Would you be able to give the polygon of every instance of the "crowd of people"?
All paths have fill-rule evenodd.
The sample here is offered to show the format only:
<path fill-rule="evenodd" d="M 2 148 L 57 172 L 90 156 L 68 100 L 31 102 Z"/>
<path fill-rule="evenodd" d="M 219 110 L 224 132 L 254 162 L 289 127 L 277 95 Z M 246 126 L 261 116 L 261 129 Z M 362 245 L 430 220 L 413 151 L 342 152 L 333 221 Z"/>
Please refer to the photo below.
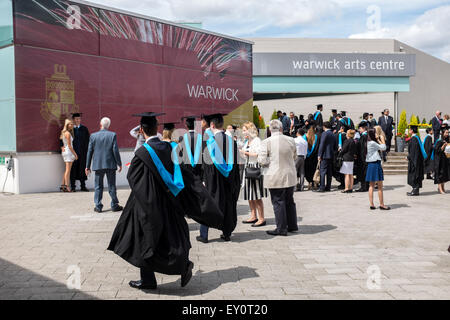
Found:
<path fill-rule="evenodd" d="M 66 164 L 61 191 L 75 191 L 75 180 L 81 180 L 81 190 L 87 191 L 85 182 L 91 171 L 95 171 L 95 212 L 102 212 L 103 178 L 107 177 L 112 211 L 123 211 L 107 248 L 141 270 L 141 280 L 130 281 L 130 286 L 140 289 L 153 289 L 157 286 L 154 272 L 181 275 L 181 285 L 185 286 L 191 277 L 193 264 L 189 259 L 189 231 L 185 216 L 201 224 L 197 241 L 208 244 L 209 228 L 222 230 L 221 239 L 229 242 L 237 223 L 237 203 L 240 198 L 248 201 L 251 215 L 241 222 L 256 227 L 266 226 L 263 198 L 270 196 L 275 216 L 275 229 L 266 231 L 269 235 L 282 236 L 298 230 L 296 205 L 294 198 L 294 191 L 304 192 L 306 188 L 315 192 L 330 192 L 333 176 L 338 182 L 342 193 L 353 193 L 355 176 L 359 186 L 356 192 L 368 192 L 370 209 L 375 210 L 374 193 L 377 188 L 380 210 L 391 210 L 384 204 L 382 163 L 389 151 L 394 122 L 387 108 L 377 122 L 371 114 L 365 113 L 356 130 L 353 120 L 342 111 L 332 110 L 331 121 L 323 121 L 323 105 L 317 105 L 317 112 L 297 119 L 292 112 L 289 117 L 279 111 L 278 118 L 270 121 L 266 138 L 262 140 L 255 123 L 247 122 L 239 127 L 231 125 L 224 129 L 224 113 L 183 117 L 185 129 L 182 133 L 176 132 L 175 123 L 162 123 L 162 135 L 158 131 L 159 124 L 157 117 L 164 114 L 149 112 L 135 115 L 141 117 L 140 124 L 129 132 L 137 142 L 127 176 L 131 192 L 125 208 L 119 205 L 115 184 L 116 172 L 122 169 L 116 134 L 109 130 L 111 122 L 107 117 L 101 119 L 99 131 L 91 135 L 81 124 L 81 114 L 74 114 L 72 120 L 66 120 L 61 136 L 62 156 Z M 428 128 L 424 142 L 419 138 L 417 126 L 410 126 L 408 182 L 414 189 L 407 195 L 417 195 L 425 174 L 433 174 L 440 193 L 445 193 L 444 185 L 449 179 L 450 148 L 448 127 L 437 113 L 441 134 L 432 141 L 433 130 Z M 309 187 L 303 185 L 306 178 Z"/>

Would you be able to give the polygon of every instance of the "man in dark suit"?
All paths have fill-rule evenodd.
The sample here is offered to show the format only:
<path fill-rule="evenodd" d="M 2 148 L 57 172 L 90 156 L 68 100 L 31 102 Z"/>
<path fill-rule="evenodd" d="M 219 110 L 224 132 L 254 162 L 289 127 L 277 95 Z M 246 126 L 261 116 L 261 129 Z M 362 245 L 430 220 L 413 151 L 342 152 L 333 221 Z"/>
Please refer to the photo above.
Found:
<path fill-rule="evenodd" d="M 318 153 L 318 159 L 320 162 L 320 187 L 318 192 L 330 191 L 333 171 L 333 160 L 336 149 L 337 151 L 337 146 L 336 139 L 331 130 L 331 125 L 329 121 L 325 121 L 323 125 L 323 129 L 324 131 L 321 136 L 321 140 Z M 325 175 L 326 177 L 326 183 L 325 180 Z"/>
<path fill-rule="evenodd" d="M 122 164 L 117 142 L 117 138 L 116 133 L 108 130 L 111 122 L 110 119 L 105 117 L 100 120 L 101 130 L 91 135 L 88 148 L 86 168 L 85 172 L 87 176 L 91 170 L 91 162 L 92 164 L 92 170 L 95 171 L 95 191 L 94 198 L 95 206 L 94 211 L 101 213 L 103 206 L 101 202 L 103 194 L 103 184 L 104 176 L 106 175 L 108 183 L 108 188 L 111 199 L 111 208 L 113 212 L 120 211 L 124 208 L 119 205 L 119 201 L 117 197 L 116 188 L 116 173 L 117 167 L 120 173 L 122 169 Z"/>
<path fill-rule="evenodd" d="M 393 128 L 394 124 L 393 119 L 389 114 L 389 109 L 385 109 L 383 114 L 379 119 L 378 123 L 381 127 L 386 136 L 386 151 L 383 155 L 383 160 L 386 161 L 386 157 L 387 155 L 390 151 L 392 138 L 393 136 Z"/>
<path fill-rule="evenodd" d="M 434 143 L 439 139 L 442 122 L 441 116 L 441 112 L 439 110 L 435 112 L 437 113 L 436 114 L 431 121 L 434 135 Z"/>
<path fill-rule="evenodd" d="M 331 126 L 332 131 L 335 133 L 338 131 L 336 131 L 337 125 L 337 109 L 332 109 L 332 115 L 330 120 Z"/>

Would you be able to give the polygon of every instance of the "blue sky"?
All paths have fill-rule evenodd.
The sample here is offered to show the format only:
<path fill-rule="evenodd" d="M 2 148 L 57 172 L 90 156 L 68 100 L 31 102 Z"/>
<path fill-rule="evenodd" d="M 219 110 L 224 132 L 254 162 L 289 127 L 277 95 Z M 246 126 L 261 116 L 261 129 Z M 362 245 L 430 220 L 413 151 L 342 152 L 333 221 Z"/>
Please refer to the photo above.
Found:
<path fill-rule="evenodd" d="M 446 61 L 450 62 L 450 0 L 291 0 L 139 0 L 91 0 L 95 2 L 172 21 L 202 21 L 204 29 L 239 37 L 294 37 L 317 38 L 394 38 Z M 367 8 L 374 5 L 380 13 L 380 23 L 368 30 L 366 22 L 374 12 L 366 13 Z"/>

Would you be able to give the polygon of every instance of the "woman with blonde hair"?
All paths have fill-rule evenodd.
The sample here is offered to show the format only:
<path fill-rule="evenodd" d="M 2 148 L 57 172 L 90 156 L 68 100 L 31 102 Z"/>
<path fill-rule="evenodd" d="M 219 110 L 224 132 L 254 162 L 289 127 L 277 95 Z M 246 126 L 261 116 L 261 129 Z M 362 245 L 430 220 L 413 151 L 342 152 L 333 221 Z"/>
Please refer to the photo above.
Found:
<path fill-rule="evenodd" d="M 386 144 L 386 136 L 381 126 L 378 125 L 374 127 L 377 140 L 378 138 L 382 144 Z M 385 163 L 387 159 L 386 160 L 387 155 L 386 151 L 380 151 L 382 159 L 383 159 Z"/>
<path fill-rule="evenodd" d="M 74 137 L 73 129 L 74 125 L 72 121 L 66 118 L 63 129 L 61 132 L 60 139 L 63 141 L 64 147 L 62 154 L 63 159 L 65 163 L 65 171 L 63 175 L 62 182 L 60 189 L 61 192 L 73 192 L 69 187 L 70 183 L 70 174 L 73 162 L 79 158 L 73 148 L 73 135 Z"/>
<path fill-rule="evenodd" d="M 163 132 L 162 136 L 161 141 L 169 142 L 177 142 L 172 139 L 172 135 L 175 129 L 175 123 L 163 123 Z"/>
<path fill-rule="evenodd" d="M 354 138 L 355 134 L 355 130 L 351 129 L 347 131 L 346 136 L 347 139 L 343 142 L 342 150 L 341 151 L 343 158 L 343 164 L 340 170 L 341 174 L 345 175 L 345 188 L 341 193 L 353 193 L 354 175 L 354 162 L 356 157 L 357 151 L 357 147 Z"/>
<path fill-rule="evenodd" d="M 241 153 L 246 159 L 244 171 L 243 187 L 244 191 L 244 199 L 249 201 L 249 206 L 251 211 L 251 215 L 249 219 L 243 221 L 243 223 L 251 223 L 253 227 L 258 227 L 266 225 L 266 222 L 264 216 L 264 206 L 262 198 L 267 197 L 267 191 L 264 187 L 263 175 L 259 172 L 259 177 L 257 173 L 260 167 L 257 161 L 261 145 L 261 140 L 258 136 L 258 131 L 253 122 L 245 122 L 242 127 L 242 135 L 246 140 L 243 147 L 240 151 Z M 253 172 L 251 177 L 249 174 Z"/>
<path fill-rule="evenodd" d="M 320 137 L 317 133 L 315 127 L 315 122 L 311 121 L 307 127 L 308 129 L 306 137 L 308 144 L 307 154 L 305 160 L 305 177 L 309 184 L 308 189 L 309 190 L 315 189 L 318 186 L 314 183 L 313 179 L 316 169 L 318 162 L 318 153 L 320 142 Z"/>

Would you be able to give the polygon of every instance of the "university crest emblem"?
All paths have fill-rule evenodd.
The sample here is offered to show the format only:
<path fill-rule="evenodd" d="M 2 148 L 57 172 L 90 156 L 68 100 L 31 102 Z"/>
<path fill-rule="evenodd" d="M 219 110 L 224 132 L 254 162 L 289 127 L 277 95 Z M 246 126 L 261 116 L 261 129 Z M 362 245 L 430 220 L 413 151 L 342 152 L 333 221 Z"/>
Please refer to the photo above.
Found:
<path fill-rule="evenodd" d="M 68 77 L 67 73 L 67 69 L 65 65 L 54 64 L 54 73 L 50 78 L 46 78 L 46 101 L 41 104 L 41 115 L 47 122 L 54 122 L 61 126 L 65 118 L 70 118 L 71 113 L 79 112 L 79 106 L 75 104 L 75 82 Z"/>

